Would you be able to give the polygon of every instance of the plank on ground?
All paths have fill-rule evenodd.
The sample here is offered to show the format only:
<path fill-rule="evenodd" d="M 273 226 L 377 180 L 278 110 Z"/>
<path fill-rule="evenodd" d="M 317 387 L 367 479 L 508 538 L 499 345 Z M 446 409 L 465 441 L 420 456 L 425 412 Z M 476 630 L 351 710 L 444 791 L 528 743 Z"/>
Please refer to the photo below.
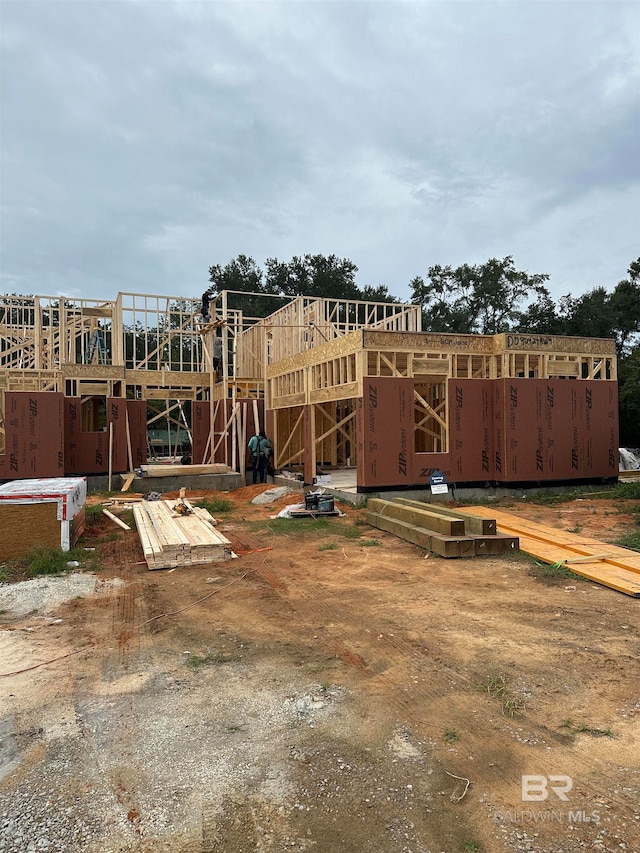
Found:
<path fill-rule="evenodd" d="M 448 537 L 398 519 L 372 512 L 367 512 L 365 516 L 366 520 L 370 525 L 394 534 L 398 537 L 445 557 L 450 558 L 462 556 L 475 556 L 475 546 L 473 540 L 467 537 Z"/>
<path fill-rule="evenodd" d="M 497 511 L 496 515 L 499 528 L 518 534 L 520 541 L 520 549 L 526 553 L 549 564 L 564 563 L 571 572 L 634 597 L 640 597 L 640 555 L 623 548 L 599 541 L 563 532 L 562 541 L 558 541 L 558 530 L 526 521 L 520 526 L 521 519 L 511 514 Z M 483 507 L 466 507 L 465 511 L 479 515 L 485 511 Z M 583 561 L 572 563 L 571 558 L 580 558 L 590 556 L 594 558 L 594 563 Z M 602 555 L 611 553 L 616 555 L 611 557 Z"/>
<path fill-rule="evenodd" d="M 381 499 L 369 499 L 368 504 L 372 511 L 378 514 L 401 520 L 433 532 L 448 536 L 465 536 L 464 521 L 460 519 L 446 518 L 428 510 L 426 506 L 421 507 L 409 506 L 398 502 Z"/>
<path fill-rule="evenodd" d="M 140 468 L 143 477 L 160 477 L 193 476 L 207 474 L 219 474 L 230 473 L 231 469 L 225 463 L 209 463 L 211 464 L 193 465 L 169 464 L 144 464 Z"/>
<path fill-rule="evenodd" d="M 439 504 L 428 504 L 424 502 L 405 498 L 394 498 L 395 502 L 402 504 L 419 508 L 425 508 L 434 513 L 440 515 L 464 520 L 466 534 L 487 535 L 495 535 L 497 528 L 495 519 L 488 515 L 482 518 L 468 515 L 462 509 L 445 507 Z"/>
<path fill-rule="evenodd" d="M 505 530 L 518 531 L 532 539 L 545 543 L 562 546 L 567 552 L 567 557 L 571 555 L 579 557 L 607 553 L 606 562 L 613 564 L 630 571 L 640 572 L 640 553 L 578 534 L 571 533 L 524 519 L 509 513 L 496 511 L 496 516 L 499 526 Z M 483 508 L 469 507 L 470 512 Z"/>

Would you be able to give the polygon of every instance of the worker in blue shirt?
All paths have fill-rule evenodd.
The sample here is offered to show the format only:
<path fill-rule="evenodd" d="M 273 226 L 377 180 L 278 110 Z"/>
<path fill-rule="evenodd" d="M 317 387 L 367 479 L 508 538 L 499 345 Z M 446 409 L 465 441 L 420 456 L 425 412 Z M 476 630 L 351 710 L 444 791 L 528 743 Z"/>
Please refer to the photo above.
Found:
<path fill-rule="evenodd" d="M 273 450 L 271 442 L 266 435 L 265 430 L 261 430 L 249 440 L 248 447 L 251 454 L 253 477 L 253 483 L 256 484 L 259 478 L 260 483 L 265 483 L 269 461 L 273 454 Z"/>

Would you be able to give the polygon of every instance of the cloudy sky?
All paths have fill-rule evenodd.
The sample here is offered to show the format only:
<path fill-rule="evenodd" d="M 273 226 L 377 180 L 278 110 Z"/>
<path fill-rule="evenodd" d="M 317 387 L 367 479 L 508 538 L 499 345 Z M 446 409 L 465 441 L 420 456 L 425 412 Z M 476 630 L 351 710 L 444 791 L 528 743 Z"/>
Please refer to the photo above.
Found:
<path fill-rule="evenodd" d="M 1 151 L 0 292 L 113 298 L 118 291 L 198 296 L 208 284 L 208 267 L 247 253 L 262 267 L 269 256 L 286 261 L 305 253 L 336 254 L 356 262 L 358 286 L 385 284 L 398 299 L 410 299 L 409 281 L 435 263 L 456 265 L 513 255 L 517 269 L 549 273 L 551 294 L 576 296 L 600 284 L 611 290 L 640 252 L 640 3 L 590 0 L 421 0 L 210 2 L 155 0 L 0 0 L 2 55 L 0 134 Z"/>

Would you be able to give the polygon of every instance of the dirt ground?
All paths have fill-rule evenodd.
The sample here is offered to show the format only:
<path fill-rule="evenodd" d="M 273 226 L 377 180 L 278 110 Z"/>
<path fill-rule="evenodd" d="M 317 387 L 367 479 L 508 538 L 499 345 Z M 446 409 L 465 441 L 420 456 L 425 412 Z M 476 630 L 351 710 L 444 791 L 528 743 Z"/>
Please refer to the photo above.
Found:
<path fill-rule="evenodd" d="M 124 532 L 105 520 L 89 531 L 82 544 L 99 547 L 104 568 L 96 594 L 22 616 L 0 614 L 0 735 L 4 744 L 0 766 L 0 851 L 223 853 L 297 851 L 361 853 L 499 853 L 503 851 L 640 853 L 640 601 L 576 577 L 541 579 L 532 575 L 532 561 L 520 555 L 445 560 L 362 524 L 362 510 L 340 504 L 346 515 L 321 528 L 300 519 L 281 530 L 268 519 L 293 498 L 258 507 L 249 501 L 266 487 L 256 486 L 229 493 L 234 509 L 219 515 L 219 527 L 231 540 L 239 559 L 172 571 L 147 571 L 136 531 Z M 517 501 L 501 508 L 543 523 L 609 541 L 635 528 L 640 502 L 590 499 L 549 506 Z"/>

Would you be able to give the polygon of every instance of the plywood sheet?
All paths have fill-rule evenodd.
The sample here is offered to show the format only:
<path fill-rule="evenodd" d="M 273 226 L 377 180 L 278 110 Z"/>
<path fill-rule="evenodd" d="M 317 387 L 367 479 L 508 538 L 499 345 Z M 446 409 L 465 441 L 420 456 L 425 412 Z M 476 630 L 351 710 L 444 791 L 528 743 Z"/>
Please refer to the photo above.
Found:
<path fill-rule="evenodd" d="M 64 475 L 63 442 L 63 394 L 56 392 L 5 392 L 5 418 L 6 440 L 2 476 L 7 479 L 51 477 L 56 477 Z"/>
<path fill-rule="evenodd" d="M 367 487 L 409 486 L 413 481 L 414 437 L 413 411 L 414 407 L 413 398 L 414 381 L 410 378 L 382 377 L 373 378 L 369 377 L 363 380 L 363 397 L 356 403 L 356 416 L 358 439 L 358 484 Z"/>
<path fill-rule="evenodd" d="M 499 530 L 509 535 L 519 536 L 521 550 L 549 564 L 563 563 L 573 572 L 601 584 L 635 597 L 640 597 L 640 554 L 612 544 L 538 524 L 492 508 L 492 515 L 495 515 Z M 487 512 L 485 507 L 465 507 L 465 512 L 480 516 Z"/>
<path fill-rule="evenodd" d="M 147 403 L 143 400 L 126 400 L 126 411 L 128 416 L 132 458 L 134 468 L 137 468 L 147 462 Z"/>
<path fill-rule="evenodd" d="M 192 459 L 194 463 L 199 464 L 206 462 L 205 457 L 208 443 L 210 427 L 210 403 L 201 401 L 192 401 Z M 225 459 L 223 454 L 221 460 Z"/>

